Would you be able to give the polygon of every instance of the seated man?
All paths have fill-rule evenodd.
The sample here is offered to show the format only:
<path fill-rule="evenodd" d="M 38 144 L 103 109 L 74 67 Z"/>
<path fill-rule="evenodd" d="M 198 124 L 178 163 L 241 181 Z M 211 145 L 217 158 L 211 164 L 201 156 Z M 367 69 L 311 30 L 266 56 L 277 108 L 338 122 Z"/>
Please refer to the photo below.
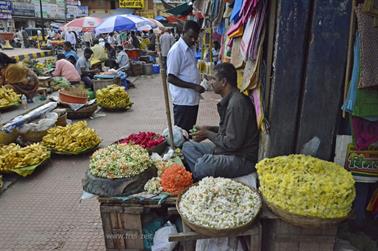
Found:
<path fill-rule="evenodd" d="M 76 69 L 80 75 L 82 80 L 87 88 L 91 88 L 93 87 L 93 83 L 92 81 L 93 75 L 97 73 L 99 71 L 95 70 L 90 70 L 90 64 L 89 60 L 91 57 L 93 53 L 93 51 L 89 48 L 85 48 L 84 51 L 84 55 L 81 57 L 79 59 L 76 64 Z"/>
<path fill-rule="evenodd" d="M 223 63 L 215 66 L 215 77 L 211 81 L 215 93 L 221 95 L 222 99 L 218 104 L 218 111 L 220 118 L 219 127 L 203 126 L 199 127 L 197 131 L 192 133 L 192 138 L 198 142 L 189 141 L 184 143 L 182 151 L 187 165 L 193 174 L 194 180 L 199 180 L 207 176 L 232 178 L 246 175 L 255 171 L 254 167 L 257 161 L 259 141 L 259 135 L 254 107 L 250 99 L 241 93 L 237 88 L 237 75 L 235 67 L 231 64 L 227 63 Z M 206 139 L 210 140 L 210 142 L 199 142 Z"/>
<path fill-rule="evenodd" d="M 127 54 L 124 50 L 122 46 L 117 46 L 116 49 L 118 54 L 116 60 L 117 65 L 118 63 L 118 68 L 122 68 L 127 69 L 129 68 L 129 58 Z"/>
<path fill-rule="evenodd" d="M 70 42 L 66 41 L 63 45 L 64 53 L 65 58 L 69 61 L 74 65 L 75 65 L 78 59 L 78 57 L 76 53 L 72 48 L 72 46 Z"/>
<path fill-rule="evenodd" d="M 52 74 L 55 77 L 63 77 L 65 78 L 73 84 L 79 83 L 81 78 L 81 77 L 73 64 L 67 60 L 66 60 L 64 55 L 63 54 L 59 54 L 58 56 L 57 54 L 57 60 L 55 70 Z"/>

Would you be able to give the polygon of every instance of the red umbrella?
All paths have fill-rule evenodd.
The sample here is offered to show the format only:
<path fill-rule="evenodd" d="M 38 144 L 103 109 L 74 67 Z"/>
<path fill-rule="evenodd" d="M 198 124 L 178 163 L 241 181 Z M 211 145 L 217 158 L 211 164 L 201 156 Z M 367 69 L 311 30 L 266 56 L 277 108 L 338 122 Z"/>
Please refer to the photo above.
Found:
<path fill-rule="evenodd" d="M 85 32 L 88 31 L 92 31 L 104 21 L 100 18 L 94 17 L 81 17 L 83 18 L 78 18 L 71 21 L 66 24 L 62 27 L 63 30 L 70 31 L 75 31 L 79 32 L 81 31 Z"/>

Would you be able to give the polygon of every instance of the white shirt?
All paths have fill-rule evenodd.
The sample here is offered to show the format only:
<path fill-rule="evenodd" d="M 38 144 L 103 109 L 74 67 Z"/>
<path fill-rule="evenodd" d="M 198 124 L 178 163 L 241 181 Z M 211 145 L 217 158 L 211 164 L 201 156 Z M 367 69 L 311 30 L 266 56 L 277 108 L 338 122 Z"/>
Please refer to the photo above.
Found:
<path fill-rule="evenodd" d="M 119 68 L 123 67 L 128 68 L 129 68 L 129 60 L 128 56 L 125 51 L 122 50 L 120 53 L 119 51 L 116 62 L 119 64 Z"/>
<path fill-rule="evenodd" d="M 107 39 L 107 41 L 109 44 L 113 44 L 114 42 L 114 38 L 113 37 L 109 35 Z"/>
<path fill-rule="evenodd" d="M 197 63 L 195 57 L 195 53 L 194 49 L 190 48 L 181 37 L 172 47 L 168 52 L 167 61 L 167 74 L 171 74 L 175 76 L 184 81 L 198 85 L 200 82 L 200 74 L 197 68 Z M 173 104 L 177 105 L 181 105 L 194 106 L 199 104 L 200 94 L 192 89 L 178 87 L 170 83 L 169 89 L 172 97 Z"/>
<path fill-rule="evenodd" d="M 65 37 L 65 41 L 67 41 L 71 43 L 71 45 L 76 45 L 76 40 L 75 35 L 71 32 L 66 32 Z"/>
<path fill-rule="evenodd" d="M 90 42 L 91 44 L 92 40 L 92 34 L 89 32 L 85 32 L 83 36 L 83 40 L 86 42 Z"/>
<path fill-rule="evenodd" d="M 173 44 L 171 42 L 171 37 L 169 33 L 165 32 L 166 33 L 162 34 L 159 40 L 161 48 L 161 52 L 162 56 L 166 57 L 168 54 L 169 50 Z"/>

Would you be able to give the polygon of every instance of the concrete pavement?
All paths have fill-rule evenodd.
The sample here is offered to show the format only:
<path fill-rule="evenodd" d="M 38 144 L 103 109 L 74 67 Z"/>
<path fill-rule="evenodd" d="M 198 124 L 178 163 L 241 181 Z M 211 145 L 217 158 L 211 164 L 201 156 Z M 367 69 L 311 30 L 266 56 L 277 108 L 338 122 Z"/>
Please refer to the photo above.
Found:
<path fill-rule="evenodd" d="M 96 199 L 80 201 L 82 191 L 81 182 L 89 162 L 89 155 L 76 157 L 53 157 L 50 163 L 29 177 L 20 179 L 7 190 L 0 195 L 0 251 L 11 250 L 65 250 L 69 251 L 90 250 L 105 250 L 102 227 L 99 210 L 99 204 Z M 133 109 L 125 113 L 108 113 L 103 117 L 88 121 L 89 125 L 95 129 L 103 140 L 101 146 L 105 146 L 130 133 L 146 130 L 160 132 L 167 127 L 163 94 L 159 74 L 152 77 L 141 77 L 135 81 L 136 89 L 131 89 L 129 93 L 134 104 Z M 206 92 L 200 106 L 198 124 L 217 124 L 218 120 L 216 109 L 216 103 L 220 97 L 210 92 Z"/>

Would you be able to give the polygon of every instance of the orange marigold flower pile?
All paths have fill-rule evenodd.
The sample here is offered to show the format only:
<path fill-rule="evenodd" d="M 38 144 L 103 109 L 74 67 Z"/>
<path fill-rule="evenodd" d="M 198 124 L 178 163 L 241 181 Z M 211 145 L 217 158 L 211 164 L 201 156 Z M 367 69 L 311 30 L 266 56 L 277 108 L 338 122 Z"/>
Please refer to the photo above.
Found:
<path fill-rule="evenodd" d="M 171 165 L 171 166 L 164 170 L 161 177 L 161 183 L 163 190 L 164 191 L 169 193 L 173 195 L 177 195 L 183 191 L 188 187 L 192 185 L 193 181 L 192 177 L 192 173 L 186 171 L 184 167 L 176 163 Z"/>

